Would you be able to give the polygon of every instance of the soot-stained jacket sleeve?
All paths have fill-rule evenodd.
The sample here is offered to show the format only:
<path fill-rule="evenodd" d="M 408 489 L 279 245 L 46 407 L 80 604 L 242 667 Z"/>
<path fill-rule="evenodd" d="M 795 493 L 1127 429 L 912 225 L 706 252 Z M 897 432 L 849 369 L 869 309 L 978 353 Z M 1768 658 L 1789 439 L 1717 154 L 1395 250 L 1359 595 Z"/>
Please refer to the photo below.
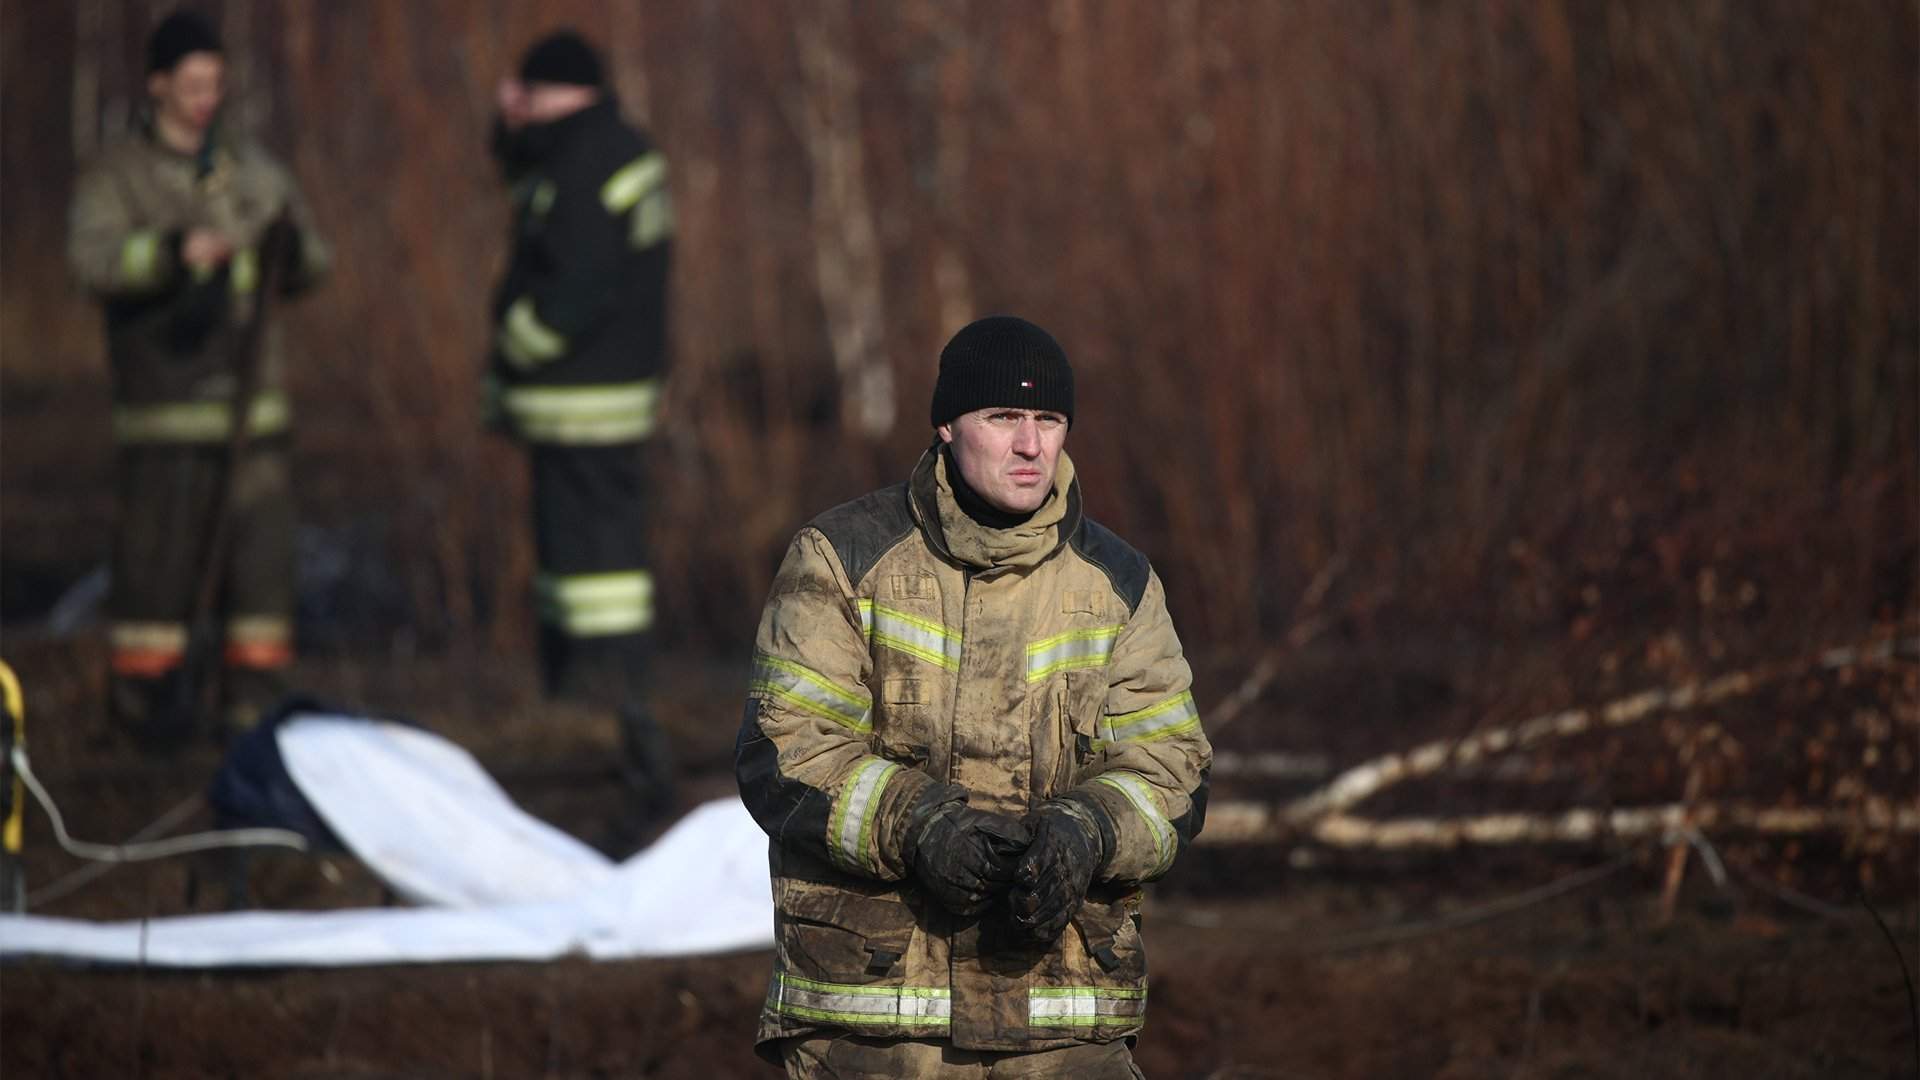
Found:
<path fill-rule="evenodd" d="M 911 802 L 932 780 L 926 774 L 871 753 L 871 659 L 854 591 L 832 546 L 818 530 L 808 528 L 794 539 L 771 589 L 756 637 L 756 650 L 745 715 L 736 745 L 736 777 L 746 806 L 771 838 L 792 852 L 824 860 L 851 874 L 890 881 L 906 877 L 905 824 Z"/>
<path fill-rule="evenodd" d="M 1166 873 L 1181 850 L 1198 834 L 1203 823 L 1212 753 L 1191 693 L 1191 673 L 1166 606 L 1165 592 L 1157 574 L 1150 574 L 1142 598 L 1116 641 L 1105 708 L 1095 746 L 1094 773 L 1069 793 L 1079 801 L 1097 804 L 1106 820 L 1111 851 L 1101 875 L 1105 880 L 1122 883 L 1150 881 Z"/>
<path fill-rule="evenodd" d="M 179 234 L 139 222 L 123 185 L 127 182 L 111 164 L 102 163 L 86 170 L 78 180 L 70 209 L 67 242 L 68 264 L 76 280 L 89 291 L 108 298 L 149 297 L 174 286 L 179 272 Z"/>

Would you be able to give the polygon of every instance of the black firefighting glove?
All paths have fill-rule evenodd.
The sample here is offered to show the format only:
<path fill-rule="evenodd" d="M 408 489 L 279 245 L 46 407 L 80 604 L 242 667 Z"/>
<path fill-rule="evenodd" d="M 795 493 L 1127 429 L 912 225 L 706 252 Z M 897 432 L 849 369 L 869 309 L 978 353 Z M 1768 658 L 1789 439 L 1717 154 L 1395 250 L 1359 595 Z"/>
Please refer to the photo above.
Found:
<path fill-rule="evenodd" d="M 1048 801 L 1026 819 L 1033 832 L 1033 842 L 1016 865 L 1016 881 L 1009 895 L 1010 915 L 1016 931 L 1039 943 L 1050 943 L 1057 938 L 1084 901 L 1093 878 L 1109 859 L 1108 840 L 1095 815 L 1105 814 L 1096 804 L 1068 795 Z"/>
<path fill-rule="evenodd" d="M 919 883 L 936 902 L 952 913 L 965 917 L 978 915 L 990 905 L 996 895 L 1006 891 L 1014 876 L 1014 864 L 1032 837 L 1022 822 L 1006 815 L 977 810 L 966 805 L 967 789 L 955 784 L 933 784 L 918 796 L 908 813 L 909 862 Z"/>

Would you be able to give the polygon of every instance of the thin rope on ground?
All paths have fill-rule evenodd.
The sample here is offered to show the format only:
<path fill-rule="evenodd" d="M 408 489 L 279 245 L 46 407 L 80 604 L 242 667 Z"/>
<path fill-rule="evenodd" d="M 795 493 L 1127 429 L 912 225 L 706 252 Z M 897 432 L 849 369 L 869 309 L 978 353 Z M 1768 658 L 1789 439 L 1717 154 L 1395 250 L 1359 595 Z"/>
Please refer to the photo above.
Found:
<path fill-rule="evenodd" d="M 1857 913 L 1849 907 L 1835 904 L 1814 897 L 1769 879 L 1757 871 L 1739 862 L 1731 862 L 1727 865 L 1748 884 L 1789 906 L 1825 919 L 1841 921 L 1857 918 Z"/>
<path fill-rule="evenodd" d="M 38 889 L 28 892 L 24 900 L 27 909 L 32 910 L 64 898 L 108 874 L 125 863 L 91 861 Z M 163 836 L 190 818 L 203 805 L 203 795 L 196 793 L 185 797 L 153 821 L 130 836 L 124 844 L 136 844 Z"/>
<path fill-rule="evenodd" d="M 221 848 L 270 846 L 285 847 L 304 852 L 309 848 L 306 838 L 296 831 L 274 828 L 250 828 L 196 833 L 153 842 L 106 845 L 74 840 L 67 831 L 63 818 L 51 797 L 32 770 L 24 748 L 14 747 L 11 759 L 15 773 L 32 793 L 45 811 L 60 846 L 75 857 L 110 863 L 144 861 Z"/>
<path fill-rule="evenodd" d="M 1344 952 L 1383 944 L 1396 943 L 1455 930 L 1518 912 L 1591 885 L 1616 873 L 1634 862 L 1639 854 L 1637 850 L 1624 853 L 1607 862 L 1562 877 L 1552 882 L 1490 901 L 1437 919 L 1385 927 L 1335 936 L 1316 944 L 1311 952 Z"/>

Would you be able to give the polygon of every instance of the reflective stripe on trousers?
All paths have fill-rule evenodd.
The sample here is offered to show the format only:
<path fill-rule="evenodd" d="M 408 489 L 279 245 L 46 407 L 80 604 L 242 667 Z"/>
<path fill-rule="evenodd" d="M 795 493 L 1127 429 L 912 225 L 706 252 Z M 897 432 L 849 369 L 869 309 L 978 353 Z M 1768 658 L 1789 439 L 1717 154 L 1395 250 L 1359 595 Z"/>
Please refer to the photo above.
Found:
<path fill-rule="evenodd" d="M 645 569 L 568 575 L 544 573 L 539 576 L 536 586 L 542 620 L 575 638 L 639 633 L 651 628 L 653 620 L 653 587 L 650 574 Z"/>
<path fill-rule="evenodd" d="M 116 405 L 113 415 L 114 434 L 122 444 L 220 444 L 231 435 L 233 408 L 229 401 L 198 401 Z M 258 437 L 278 434 L 287 430 L 290 412 L 287 396 L 281 391 L 264 391 L 255 397 L 249 410 L 248 435 Z"/>
<path fill-rule="evenodd" d="M 647 380 L 630 383 L 577 385 L 523 385 L 506 387 L 500 394 L 500 403 L 518 433 L 527 440 L 568 445 L 603 445 L 642 441 L 652 435 L 657 422 L 658 380 Z"/>

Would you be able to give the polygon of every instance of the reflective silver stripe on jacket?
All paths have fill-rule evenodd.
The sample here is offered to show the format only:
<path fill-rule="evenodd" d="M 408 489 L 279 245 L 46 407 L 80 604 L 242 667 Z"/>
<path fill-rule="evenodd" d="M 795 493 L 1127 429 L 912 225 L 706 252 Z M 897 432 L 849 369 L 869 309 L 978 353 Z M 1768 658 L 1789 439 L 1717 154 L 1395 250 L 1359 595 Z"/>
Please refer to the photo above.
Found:
<path fill-rule="evenodd" d="M 818 673 L 802 665 L 762 653 L 757 656 L 751 683 L 751 690 L 766 693 L 774 699 L 831 720 L 863 733 L 871 730 L 871 698 L 841 687 Z"/>
<path fill-rule="evenodd" d="M 653 586 L 650 574 L 644 570 L 572 575 L 541 574 L 536 584 L 543 620 L 575 638 L 637 633 L 650 628 L 653 620 Z"/>
<path fill-rule="evenodd" d="M 122 443 L 219 443 L 228 439 L 232 422 L 232 405 L 225 401 L 190 401 L 147 404 L 128 404 L 116 406 L 112 415 L 115 437 Z M 255 437 L 277 434 L 287 429 L 290 411 L 287 397 L 281 391 L 265 391 L 255 397 L 249 410 L 248 434 Z"/>
<path fill-rule="evenodd" d="M 508 387 L 501 395 L 501 403 L 521 436 L 533 441 L 580 445 L 600 445 L 645 440 L 656 428 L 659 387 L 658 379 L 631 383 L 574 385 L 528 385 Z"/>
<path fill-rule="evenodd" d="M 874 602 L 870 599 L 857 599 L 856 603 L 861 621 L 862 635 L 871 643 L 874 630 Z"/>
<path fill-rule="evenodd" d="M 1195 730 L 1200 726 L 1199 714 L 1190 692 L 1183 693 L 1146 709 L 1102 718 L 1100 729 L 1102 737 L 1094 748 L 1117 742 L 1149 742 Z"/>
<path fill-rule="evenodd" d="M 950 991 L 944 988 L 901 986 L 875 986 L 821 982 L 776 972 L 769 989 L 768 1008 L 775 1012 L 800 1019 L 852 1026 L 905 1027 L 944 1031 L 950 1027 L 951 1004 Z"/>
<path fill-rule="evenodd" d="M 843 786 L 834 804 L 828 832 L 829 850 L 835 860 L 852 869 L 876 872 L 875 862 L 869 855 L 874 824 L 874 811 L 888 782 L 901 766 L 873 756 L 862 761 L 852 777 Z"/>
<path fill-rule="evenodd" d="M 1151 788 L 1143 777 L 1130 771 L 1117 770 L 1094 777 L 1094 781 L 1111 787 L 1124 795 L 1143 821 L 1154 841 L 1156 862 L 1151 874 L 1159 874 L 1169 866 L 1176 853 L 1176 837 L 1173 827 L 1161 810 Z"/>
<path fill-rule="evenodd" d="M 1061 670 L 1105 666 L 1110 661 L 1116 639 L 1122 628 L 1119 624 L 1106 627 L 1070 631 L 1027 645 L 1026 679 L 1030 682 L 1040 681 Z"/>
<path fill-rule="evenodd" d="M 1029 990 L 1029 1024 L 1038 1027 L 1076 1027 L 1139 1018 L 1145 1014 L 1147 991 L 1143 988 L 1062 987 L 1058 988 L 1034 988 Z"/>
<path fill-rule="evenodd" d="M 872 607 L 871 642 L 915 657 L 950 671 L 958 671 L 962 645 L 960 631 L 877 604 Z"/>

